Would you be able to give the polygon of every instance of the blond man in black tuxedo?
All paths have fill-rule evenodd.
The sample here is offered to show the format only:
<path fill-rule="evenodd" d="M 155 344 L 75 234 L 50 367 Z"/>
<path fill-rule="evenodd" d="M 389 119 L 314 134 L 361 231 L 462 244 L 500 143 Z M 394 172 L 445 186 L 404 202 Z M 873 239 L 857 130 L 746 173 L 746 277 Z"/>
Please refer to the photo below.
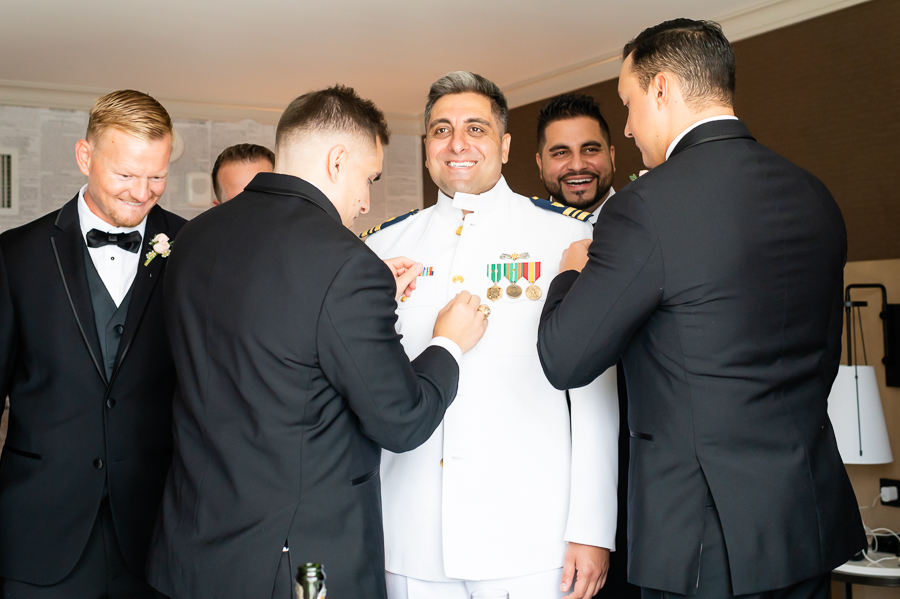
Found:
<path fill-rule="evenodd" d="M 174 239 L 185 220 L 156 206 L 166 187 L 173 124 L 166 110 L 148 95 L 126 89 L 101 97 L 91 110 L 86 136 L 75 145 L 76 161 L 89 182 L 63 208 L 0 236 L 0 397 L 10 396 L 10 425 L 0 464 L 0 573 L 4 597 L 38 599 L 85 597 L 156 597 L 143 575 L 149 539 L 172 453 L 171 410 L 175 373 L 163 326 L 162 292 L 167 260 L 164 254 L 146 263 L 152 240 Z"/>

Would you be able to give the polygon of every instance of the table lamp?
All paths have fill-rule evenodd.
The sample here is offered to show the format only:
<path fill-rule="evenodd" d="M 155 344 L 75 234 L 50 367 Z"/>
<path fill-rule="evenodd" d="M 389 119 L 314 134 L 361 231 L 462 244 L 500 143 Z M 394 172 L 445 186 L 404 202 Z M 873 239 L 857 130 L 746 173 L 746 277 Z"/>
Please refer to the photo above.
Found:
<path fill-rule="evenodd" d="M 892 454 L 874 368 L 870 366 L 854 366 L 841 365 L 828 399 L 828 414 L 832 423 L 842 459 L 845 464 L 881 464 L 893 462 Z"/>
<path fill-rule="evenodd" d="M 847 287 L 845 306 L 847 321 L 847 348 L 848 364 L 840 366 L 828 399 L 828 414 L 833 426 L 842 460 L 846 464 L 878 464 L 891 463 L 893 459 L 874 367 L 866 365 L 857 365 L 858 353 L 854 351 L 856 338 L 854 331 L 855 320 L 861 325 L 859 314 L 860 307 L 867 306 L 867 302 L 854 302 L 850 300 L 850 289 L 857 287 L 879 287 L 886 296 L 882 285 L 852 285 Z M 859 325 L 864 357 L 865 353 L 864 339 Z M 853 315 L 853 308 L 856 308 L 856 320 Z"/>

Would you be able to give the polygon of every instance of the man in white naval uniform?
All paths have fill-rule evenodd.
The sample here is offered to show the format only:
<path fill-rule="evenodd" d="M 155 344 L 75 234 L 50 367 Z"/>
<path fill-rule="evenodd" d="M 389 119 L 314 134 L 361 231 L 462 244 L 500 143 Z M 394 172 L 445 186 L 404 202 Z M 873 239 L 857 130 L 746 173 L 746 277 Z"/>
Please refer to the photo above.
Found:
<path fill-rule="evenodd" d="M 505 131 L 508 105 L 499 89 L 488 80 L 468 72 L 454 72 L 432 84 L 426 111 L 426 165 L 440 191 L 437 206 L 394 219 L 361 235 L 379 256 L 404 255 L 425 265 L 415 290 L 399 303 L 397 329 L 410 358 L 426 348 L 438 311 L 449 297 L 465 289 L 482 296 L 491 309 L 490 325 L 478 348 L 462 358 L 458 397 L 431 438 L 416 450 L 401 455 L 384 452 L 381 471 L 386 551 L 387 584 L 389 599 L 468 599 L 473 589 L 502 587 L 515 599 L 544 599 L 563 596 L 591 598 L 604 582 L 611 549 L 615 549 L 618 411 L 614 368 L 586 388 L 570 390 L 571 420 L 564 391 L 556 391 L 543 376 L 536 349 L 536 338 L 543 301 L 542 294 L 558 271 L 558 256 L 572 241 L 591 238 L 590 214 L 543 200 L 534 202 L 511 191 L 500 173 L 508 157 L 510 137 Z"/>

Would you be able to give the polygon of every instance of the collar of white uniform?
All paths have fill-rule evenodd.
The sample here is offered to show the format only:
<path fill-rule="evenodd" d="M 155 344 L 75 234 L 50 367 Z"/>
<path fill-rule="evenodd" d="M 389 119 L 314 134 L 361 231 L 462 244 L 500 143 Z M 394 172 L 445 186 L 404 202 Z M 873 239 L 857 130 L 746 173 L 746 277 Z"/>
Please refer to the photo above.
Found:
<path fill-rule="evenodd" d="M 464 210 L 478 213 L 482 213 L 499 208 L 512 193 L 506 182 L 502 176 L 491 189 L 480 194 L 470 194 L 458 192 L 451 199 L 440 190 L 437 205 L 439 210 L 454 213 L 461 218 L 460 211 Z"/>

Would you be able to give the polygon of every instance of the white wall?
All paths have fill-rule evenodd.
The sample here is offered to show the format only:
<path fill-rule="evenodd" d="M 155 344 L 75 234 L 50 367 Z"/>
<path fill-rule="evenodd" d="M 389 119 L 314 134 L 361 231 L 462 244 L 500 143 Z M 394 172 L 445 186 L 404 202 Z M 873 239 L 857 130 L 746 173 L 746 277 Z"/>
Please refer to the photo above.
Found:
<path fill-rule="evenodd" d="M 0 216 L 0 232 L 26 223 L 57 209 L 74 196 L 87 180 L 77 168 L 74 151 L 76 142 L 84 136 L 87 124 L 87 111 L 0 106 L 0 148 L 16 148 L 19 156 L 19 210 L 16 216 Z M 175 128 L 185 141 L 183 155 L 171 165 L 167 189 L 160 201 L 161 206 L 190 219 L 208 208 L 189 206 L 187 196 L 187 172 L 209 173 L 217 156 L 224 148 L 237 143 L 254 143 L 274 148 L 275 125 L 260 125 L 252 120 L 230 123 L 207 120 L 174 119 Z M 391 217 L 422 206 L 421 141 L 418 136 L 395 135 L 385 150 L 385 166 L 382 179 L 372 187 L 372 212 L 361 217 L 353 230 L 359 232 L 377 225 Z"/>

